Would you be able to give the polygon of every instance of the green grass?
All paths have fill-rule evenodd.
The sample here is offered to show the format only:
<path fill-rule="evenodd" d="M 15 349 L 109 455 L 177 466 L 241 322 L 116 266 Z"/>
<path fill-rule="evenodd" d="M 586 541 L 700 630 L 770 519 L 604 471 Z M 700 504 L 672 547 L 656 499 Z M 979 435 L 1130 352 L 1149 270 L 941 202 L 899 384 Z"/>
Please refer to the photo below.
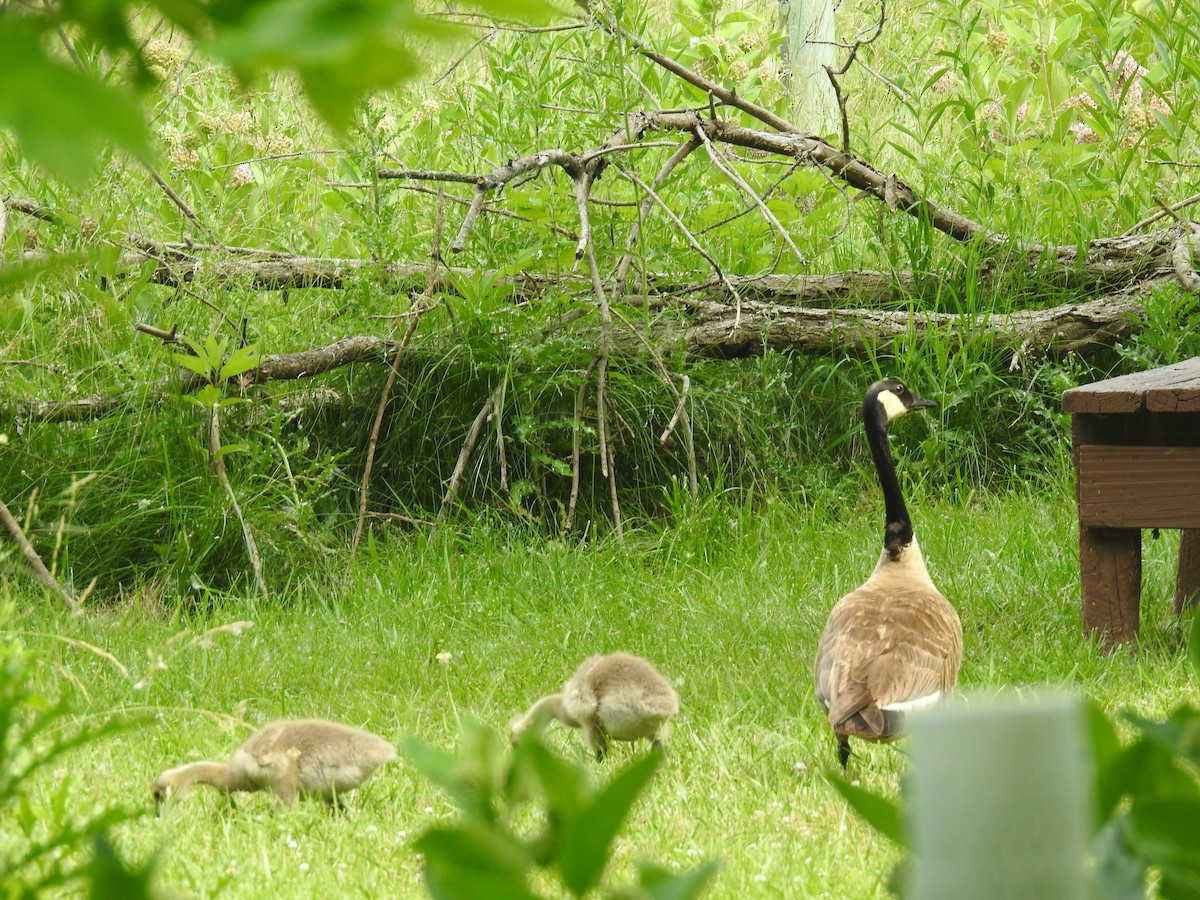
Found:
<path fill-rule="evenodd" d="M 126 713 L 149 713 L 147 724 L 81 751 L 62 770 L 46 773 L 31 801 L 44 806 L 67 774 L 70 804 L 82 809 L 110 803 L 139 804 L 148 814 L 118 829 L 117 846 L 135 861 L 161 851 L 160 884 L 199 897 L 419 896 L 421 865 L 406 845 L 428 824 L 455 815 L 451 801 L 402 762 L 380 773 L 353 800 L 351 814 L 331 820 L 316 803 L 285 811 L 261 794 L 230 804 L 212 791 L 198 790 L 155 820 L 148 789 L 159 769 L 193 758 L 225 758 L 252 728 L 278 716 L 324 716 L 368 728 L 397 741 L 410 734 L 451 747 L 466 716 L 501 728 L 528 702 L 559 685 L 590 652 L 624 649 L 648 655 L 676 684 L 682 699 L 666 767 L 642 799 L 617 845 L 615 879 L 630 881 L 634 858 L 653 858 L 684 869 L 714 856 L 724 861 L 712 897 L 878 897 L 897 853 L 854 817 L 821 776 L 833 763 L 833 740 L 811 694 L 811 662 L 818 634 L 831 603 L 866 577 L 876 559 L 881 516 L 874 496 L 838 507 L 799 506 L 774 497 L 755 511 L 707 502 L 668 530 L 636 532 L 625 545 L 572 546 L 485 525 L 435 538 L 377 540 L 352 560 L 344 552 L 328 558 L 329 571 L 267 609 L 237 597 L 216 597 L 205 615 L 172 610 L 150 591 L 78 617 L 52 612 L 8 582 L 3 589 L 22 608 L 10 628 L 45 657 L 40 676 L 48 692 L 72 695 L 86 722 Z M 1175 549 L 1171 536 L 1147 541 L 1141 651 L 1103 655 L 1080 635 L 1073 501 L 1062 489 L 1041 496 L 913 501 L 918 532 L 935 581 L 959 607 L 967 651 L 959 685 L 968 699 L 1045 683 L 1086 691 L 1107 708 L 1162 715 L 1196 690 L 1169 613 Z M 851 774 L 869 788 L 894 793 L 905 756 L 895 747 L 868 747 L 852 763 Z M 550 744 L 583 759 L 578 734 L 553 729 Z M 254 620 L 249 630 L 204 632 L 240 620 Z M 598 778 L 629 757 L 620 745 Z M 111 653 L 127 671 L 77 642 Z M 442 650 L 454 654 L 448 668 L 435 661 Z"/>

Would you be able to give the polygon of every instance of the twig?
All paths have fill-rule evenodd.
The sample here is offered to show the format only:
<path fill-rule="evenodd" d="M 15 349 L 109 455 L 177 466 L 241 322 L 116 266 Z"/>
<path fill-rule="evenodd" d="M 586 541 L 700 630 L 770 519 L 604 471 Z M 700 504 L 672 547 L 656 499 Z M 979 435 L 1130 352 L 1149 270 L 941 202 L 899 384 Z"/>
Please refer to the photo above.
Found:
<path fill-rule="evenodd" d="M 436 222 L 425 291 L 413 306 L 405 334 L 391 363 L 386 381 L 379 400 L 369 440 L 360 493 L 358 516 L 352 541 L 351 556 L 355 555 L 362 535 L 368 506 L 370 480 L 382 422 L 394 383 L 407 348 L 423 315 L 428 309 L 433 292 L 437 268 L 440 258 L 445 203 L 439 188 Z"/>
<path fill-rule="evenodd" d="M 457 495 L 467 465 L 492 410 L 496 397 L 495 391 L 481 407 L 472 424 L 462 446 L 449 482 L 448 488 L 436 519 L 439 525 L 443 522 L 454 499 Z"/>
<path fill-rule="evenodd" d="M 682 381 L 683 387 L 682 391 L 675 389 L 671 375 L 657 350 L 649 342 L 643 333 L 617 310 L 616 315 L 629 327 L 647 351 L 657 372 L 676 402 L 675 413 L 659 439 L 660 445 L 665 446 L 677 423 L 682 424 L 685 434 L 685 445 L 688 467 L 690 491 L 693 499 L 698 499 L 698 479 L 693 426 L 686 406 L 691 384 L 690 379 L 686 374 L 677 375 Z"/>
<path fill-rule="evenodd" d="M 605 386 L 608 361 L 608 357 L 601 354 L 598 358 L 597 373 L 597 424 L 601 458 L 601 475 L 609 478 L 608 457 L 607 449 L 608 443 Z"/>
<path fill-rule="evenodd" d="M 13 516 L 4 501 L 0 499 L 0 519 L 18 545 L 39 580 L 54 591 L 72 611 L 79 610 L 79 604 L 75 597 L 60 584 L 49 571 L 23 532 L 19 524 Z"/>
<path fill-rule="evenodd" d="M 1169 216 L 1177 218 L 1174 214 L 1187 207 L 1200 202 L 1200 192 L 1168 206 L 1155 198 L 1155 202 L 1160 206 L 1160 210 L 1135 224 L 1124 232 L 1120 237 L 1128 237 L 1159 220 Z"/>
<path fill-rule="evenodd" d="M 823 66 L 834 91 L 839 110 L 840 116 L 842 139 L 842 150 L 845 155 L 850 155 L 850 131 L 845 100 L 838 77 L 844 75 L 855 61 L 859 50 L 862 46 L 873 42 L 880 36 L 886 17 L 886 0 L 880 0 L 880 17 L 876 24 L 874 33 L 868 38 L 856 38 L 852 46 L 845 62 L 841 67 L 836 69 L 828 64 Z"/>
<path fill-rule="evenodd" d="M 495 425 L 496 439 L 500 470 L 500 480 L 501 490 L 505 492 L 509 491 L 508 472 L 508 464 L 502 423 L 504 403 L 508 380 L 508 373 L 506 372 L 501 382 L 499 393 L 492 415 Z"/>
<path fill-rule="evenodd" d="M 582 417 L 587 385 L 599 361 L 600 357 L 594 357 L 588 365 L 576 394 L 573 425 L 572 459 L 571 468 L 572 473 L 570 495 L 562 529 L 564 535 L 571 532 L 573 528 L 579 490 Z"/>
<path fill-rule="evenodd" d="M 142 322 L 137 322 L 134 326 L 136 331 L 155 337 L 168 344 L 186 346 L 186 342 L 177 336 L 177 326 L 173 326 L 168 332 L 161 329 Z"/>
<path fill-rule="evenodd" d="M 741 298 L 736 288 L 724 273 L 719 263 L 706 251 L 680 218 L 653 189 L 637 176 L 622 169 L 617 169 L 620 173 L 647 193 L 649 199 L 658 204 L 682 233 L 692 248 L 707 261 L 718 277 L 721 283 L 740 306 Z"/>
<path fill-rule="evenodd" d="M 228 497 L 231 506 L 242 528 L 245 543 L 255 579 L 264 601 L 269 600 L 269 594 L 263 574 L 261 558 L 252 532 L 245 518 L 230 481 L 221 448 L 219 413 L 220 402 L 212 404 L 209 410 L 210 417 L 208 434 L 210 455 L 216 474 Z"/>
<path fill-rule="evenodd" d="M 436 527 L 437 523 L 432 521 L 410 517 L 401 514 L 390 512 L 367 510 L 366 516 L 373 517 L 393 519 L 409 524 Z"/>
<path fill-rule="evenodd" d="M 767 109 L 743 98 L 734 91 L 704 77 L 675 60 L 654 51 L 637 37 L 621 27 L 608 10 L 602 14 L 594 0 L 575 0 L 579 5 L 596 16 L 606 30 L 626 42 L 644 56 L 709 95 L 752 116 L 762 122 L 782 132 L 798 134 L 802 133 L 798 127 Z"/>
<path fill-rule="evenodd" d="M 0 247 L 4 245 L 9 219 L 9 212 L 6 198 L 0 197 Z"/>
<path fill-rule="evenodd" d="M 433 86 L 439 84 L 451 75 L 480 45 L 491 40 L 496 34 L 498 29 L 493 26 L 456 59 L 450 65 L 441 75 L 432 81 Z"/>
<path fill-rule="evenodd" d="M 640 237 L 641 223 L 648 214 L 655 201 L 653 193 L 649 192 L 639 205 L 638 215 L 631 225 L 626 245 L 626 251 L 618 263 L 616 278 L 617 289 L 623 291 L 632 262 L 635 248 Z M 653 184 L 655 188 L 661 186 L 680 163 L 701 146 L 701 142 L 693 134 L 688 141 L 678 146 L 676 150 L 666 161 L 656 175 Z"/>
<path fill-rule="evenodd" d="M 609 145 L 593 150 L 581 156 L 580 161 L 584 164 L 609 153 L 657 147 L 678 147 L 677 142 L 668 140 L 659 140 Z"/>
<path fill-rule="evenodd" d="M 146 169 L 153 179 L 162 189 L 182 213 L 187 218 L 198 224 L 201 224 L 199 217 L 162 176 L 152 166 L 146 165 Z"/>
<path fill-rule="evenodd" d="M 775 228 L 801 264 L 807 266 L 809 261 L 795 244 L 791 237 L 765 203 L 733 168 L 726 166 L 724 162 L 720 157 L 703 127 L 697 127 L 693 131 L 703 142 L 715 167 L 724 174 L 737 186 L 751 197 L 769 223 Z"/>

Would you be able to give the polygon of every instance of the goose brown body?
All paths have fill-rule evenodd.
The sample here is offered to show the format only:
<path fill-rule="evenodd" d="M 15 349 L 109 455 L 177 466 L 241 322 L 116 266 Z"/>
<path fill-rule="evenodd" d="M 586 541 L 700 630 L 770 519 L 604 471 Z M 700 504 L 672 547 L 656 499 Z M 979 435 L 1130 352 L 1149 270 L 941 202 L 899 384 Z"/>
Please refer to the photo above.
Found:
<path fill-rule="evenodd" d="M 648 660 L 631 654 L 618 652 L 613 654 L 592 656 L 585 660 L 560 692 L 540 699 L 512 725 L 510 735 L 514 743 L 530 727 L 552 717 L 571 727 L 582 729 L 585 742 L 600 761 L 606 756 L 608 740 L 633 741 L 648 739 L 654 746 L 661 746 L 669 730 L 669 720 L 679 709 L 678 695 L 667 680 Z"/>
<path fill-rule="evenodd" d="M 933 406 L 893 380 L 873 384 L 864 401 L 864 418 L 887 507 L 884 548 L 872 574 L 863 585 L 841 598 L 830 613 L 818 645 L 814 673 L 816 693 L 838 740 L 838 759 L 844 767 L 850 754 L 849 737 L 888 742 L 901 732 L 907 711 L 948 699 L 954 690 L 962 658 L 962 628 L 956 610 L 933 584 L 915 538 L 886 443 L 886 422 L 913 408 Z"/>
<path fill-rule="evenodd" d="M 392 744 L 376 735 L 338 723 L 314 719 L 276 721 L 262 728 L 235 750 L 228 763 L 196 762 L 163 771 L 156 780 L 152 792 L 156 803 L 161 804 L 168 796 L 181 797 L 195 784 L 207 784 L 227 793 L 270 790 L 286 805 L 291 806 L 298 797 L 316 796 L 330 804 L 339 803 L 342 796 L 360 786 L 378 767 L 395 759 L 396 751 Z"/>

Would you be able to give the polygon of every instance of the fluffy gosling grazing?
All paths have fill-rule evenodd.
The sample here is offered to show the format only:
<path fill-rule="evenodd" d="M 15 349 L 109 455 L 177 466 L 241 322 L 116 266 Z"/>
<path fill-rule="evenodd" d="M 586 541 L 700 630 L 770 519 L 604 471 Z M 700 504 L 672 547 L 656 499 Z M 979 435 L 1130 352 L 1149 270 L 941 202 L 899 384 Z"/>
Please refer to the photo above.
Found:
<path fill-rule="evenodd" d="M 860 587 L 846 595 L 832 608 L 818 646 L 814 672 L 816 693 L 837 738 L 837 757 L 844 769 L 850 755 L 849 737 L 888 742 L 899 735 L 907 711 L 947 699 L 954 689 L 963 651 L 961 624 L 955 609 L 932 583 L 916 540 L 888 446 L 887 423 L 911 410 L 936 406 L 896 380 L 881 380 L 869 387 L 863 402 L 864 425 L 885 501 L 886 519 L 883 550 L 871 577 Z"/>
<path fill-rule="evenodd" d="M 510 737 L 514 743 L 533 725 L 554 718 L 571 727 L 582 729 L 585 742 L 598 761 L 603 761 L 608 750 L 608 740 L 633 741 L 648 738 L 654 748 L 661 748 L 669 729 L 669 720 L 679 709 L 678 697 L 672 686 L 648 660 L 620 651 L 612 654 L 592 656 L 585 660 L 560 692 L 542 698 L 510 726 Z"/>
<path fill-rule="evenodd" d="M 207 784 L 227 793 L 271 790 L 287 806 L 292 806 L 298 796 L 317 796 L 332 806 L 340 805 L 344 794 L 360 786 L 378 767 L 395 759 L 396 751 L 392 744 L 373 734 L 334 722 L 312 719 L 275 721 L 261 729 L 238 748 L 227 763 L 201 762 L 190 763 L 162 772 L 154 782 L 152 795 L 159 810 L 168 797 L 180 798 L 195 784 Z"/>

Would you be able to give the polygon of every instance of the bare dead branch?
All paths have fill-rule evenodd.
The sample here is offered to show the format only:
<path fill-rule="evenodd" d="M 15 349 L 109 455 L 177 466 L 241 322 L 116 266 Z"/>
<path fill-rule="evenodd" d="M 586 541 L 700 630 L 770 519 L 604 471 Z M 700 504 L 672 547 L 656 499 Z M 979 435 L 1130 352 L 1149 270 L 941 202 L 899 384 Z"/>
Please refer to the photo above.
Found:
<path fill-rule="evenodd" d="M 508 470 L 508 463 L 502 422 L 505 396 L 508 382 L 508 376 L 506 372 L 502 379 L 496 403 L 492 413 L 492 419 L 495 424 L 495 431 L 498 457 L 500 468 L 500 484 L 501 490 L 507 493 L 509 489 Z"/>
<path fill-rule="evenodd" d="M 653 194 L 648 192 L 639 207 L 638 215 L 631 225 L 626 245 L 626 251 L 618 263 L 616 277 L 617 290 L 623 292 L 632 263 L 634 250 L 640 237 L 641 223 L 648 214 L 655 201 Z M 662 185 L 678 165 L 700 146 L 701 142 L 694 135 L 685 143 L 680 145 L 664 164 L 656 175 L 653 183 L 656 188 Z"/>
<path fill-rule="evenodd" d="M 600 358 L 595 356 L 590 362 L 584 374 L 576 394 L 574 412 L 571 466 L 571 487 L 562 529 L 564 535 L 570 533 L 573 528 L 579 491 L 582 419 L 587 386 Z"/>
<path fill-rule="evenodd" d="M 442 181 L 477 185 L 484 181 L 486 176 L 466 173 L 429 170 L 392 169 L 386 168 L 377 170 L 376 175 L 378 179 L 405 179 L 427 181 Z"/>
<path fill-rule="evenodd" d="M 61 215 L 52 209 L 37 204 L 32 201 L 13 197 L 7 197 L 2 199 L 4 204 L 9 210 L 20 212 L 26 215 L 48 223 L 53 223 L 62 221 Z"/>
<path fill-rule="evenodd" d="M 650 200 L 657 203 L 681 232 L 690 245 L 713 269 L 720 281 L 726 288 L 740 308 L 741 298 L 735 286 L 729 280 L 718 263 L 701 245 L 682 220 L 651 187 L 635 175 L 623 170 L 619 170 L 621 174 L 645 191 Z"/>
<path fill-rule="evenodd" d="M 1172 256 L 1175 274 L 1181 286 L 1190 293 L 1200 295 L 1200 276 L 1193 267 L 1192 262 L 1194 251 L 1196 232 L 1182 231 L 1176 241 Z M 1200 228 L 1195 230 L 1200 233 Z"/>
<path fill-rule="evenodd" d="M 215 403 L 208 407 L 209 419 L 208 431 L 210 459 L 216 475 L 228 498 L 231 507 L 242 528 L 244 541 L 257 586 L 264 600 L 269 600 L 269 593 L 264 579 L 261 558 L 255 539 L 238 501 L 227 472 L 222 447 L 220 434 L 219 403 Z"/>
<path fill-rule="evenodd" d="M 461 449 L 449 482 L 448 488 L 436 520 L 439 525 L 444 521 L 450 507 L 458 493 L 467 465 L 497 400 L 500 389 L 498 387 L 481 407 L 470 428 Z"/>
<path fill-rule="evenodd" d="M 1164 205 L 1159 211 L 1131 226 L 1121 237 L 1127 237 L 1136 233 L 1153 223 L 1174 214 L 1187 207 L 1200 202 L 1200 192 L 1169 206 Z"/>
<path fill-rule="evenodd" d="M 605 30 L 622 40 L 641 54 L 683 80 L 725 104 L 738 109 L 781 132 L 800 133 L 799 128 L 768 110 L 741 97 L 734 91 L 704 77 L 675 60 L 653 50 L 633 34 L 622 28 L 607 10 L 601 10 L 593 0 L 576 0 L 579 5 L 595 16 Z"/>
<path fill-rule="evenodd" d="M 850 155 L 850 131 L 845 97 L 841 88 L 839 77 L 846 74 L 855 61 L 862 46 L 872 43 L 881 35 L 886 16 L 886 0 L 880 0 L 880 14 L 873 34 L 869 37 L 855 39 L 842 66 L 838 68 L 828 65 L 823 66 L 834 92 L 840 115 L 843 154 Z"/>
<path fill-rule="evenodd" d="M 735 169 L 725 164 L 703 128 L 697 128 L 694 132 L 703 142 L 713 164 L 720 171 L 744 193 L 750 197 L 770 225 L 779 233 L 780 237 L 793 253 L 801 265 L 807 266 L 809 261 L 795 244 L 790 235 L 765 203 Z"/>
<path fill-rule="evenodd" d="M 360 542 L 368 509 L 370 480 L 381 426 L 394 383 L 407 348 L 423 315 L 430 307 L 437 268 L 440 258 L 445 205 L 439 189 L 436 221 L 425 292 L 412 306 L 406 331 L 396 353 L 393 357 L 377 408 L 369 440 L 363 475 L 360 488 L 359 510 L 351 547 L 351 556 L 355 555 Z"/>
<path fill-rule="evenodd" d="M 77 610 L 79 605 L 75 597 L 62 586 L 48 570 L 5 503 L 0 499 L 0 518 L 11 536 L 18 545 L 37 578 L 59 596 L 70 609 Z"/>

